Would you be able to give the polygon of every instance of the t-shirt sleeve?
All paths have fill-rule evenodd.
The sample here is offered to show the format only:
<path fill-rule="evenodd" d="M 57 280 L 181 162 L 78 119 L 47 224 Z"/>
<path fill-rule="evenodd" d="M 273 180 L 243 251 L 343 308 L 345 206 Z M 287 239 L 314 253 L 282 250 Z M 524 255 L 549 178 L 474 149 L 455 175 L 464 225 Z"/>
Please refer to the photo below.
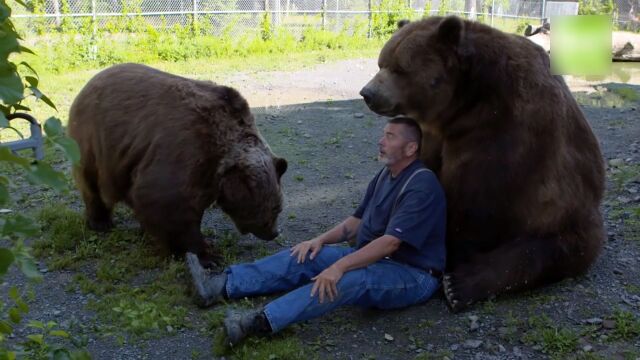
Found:
<path fill-rule="evenodd" d="M 429 235 L 437 226 L 437 221 L 445 221 L 445 212 L 446 205 L 443 199 L 437 196 L 435 192 L 427 190 L 406 190 L 399 200 L 394 213 L 385 231 L 385 235 L 391 235 L 419 250 Z"/>
<path fill-rule="evenodd" d="M 379 173 L 378 176 L 374 177 L 370 183 L 369 184 L 366 191 L 364 199 L 362 201 L 359 206 L 353 214 L 353 216 L 359 219 L 361 219 L 367 206 L 371 199 L 373 195 L 377 181 L 377 180 L 380 175 Z"/>

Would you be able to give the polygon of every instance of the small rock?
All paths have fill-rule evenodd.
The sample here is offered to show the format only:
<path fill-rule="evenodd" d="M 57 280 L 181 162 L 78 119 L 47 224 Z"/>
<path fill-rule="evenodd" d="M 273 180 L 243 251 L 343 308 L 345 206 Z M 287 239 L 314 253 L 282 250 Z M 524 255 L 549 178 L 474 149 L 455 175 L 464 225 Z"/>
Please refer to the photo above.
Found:
<path fill-rule="evenodd" d="M 613 273 L 617 275 L 622 275 L 623 273 L 624 272 L 619 269 L 613 269 Z"/>
<path fill-rule="evenodd" d="M 595 317 L 597 318 L 592 318 L 584 320 L 585 323 L 592 325 L 597 325 L 602 324 L 603 320 L 600 318 L 599 318 Z"/>
<path fill-rule="evenodd" d="M 307 133 L 306 133 L 302 135 L 304 136 L 302 137 L 307 138 L 311 138 L 311 135 Z"/>
<path fill-rule="evenodd" d="M 617 323 L 613 320 L 607 319 L 602 322 L 603 327 L 606 329 L 611 329 L 615 328 L 616 324 Z"/>
<path fill-rule="evenodd" d="M 483 341 L 481 340 L 467 340 L 463 345 L 465 348 L 476 349 L 482 345 Z"/>
<path fill-rule="evenodd" d="M 624 196 L 618 196 L 617 199 L 621 204 L 627 204 L 631 202 L 633 200 L 629 198 Z"/>
<path fill-rule="evenodd" d="M 506 349 L 503 345 L 499 344 L 498 346 L 498 350 L 501 352 L 506 352 Z"/>
<path fill-rule="evenodd" d="M 303 121 L 299 120 L 298 119 L 297 124 L 302 124 L 302 122 Z"/>
<path fill-rule="evenodd" d="M 498 331 L 499 335 L 504 337 L 505 336 L 509 334 L 509 328 L 505 327 L 501 327 L 497 329 L 499 330 Z"/>
<path fill-rule="evenodd" d="M 616 158 L 609 160 L 609 165 L 613 167 L 618 167 L 624 164 L 624 160 L 621 158 Z"/>
<path fill-rule="evenodd" d="M 450 350 L 453 351 L 457 351 L 459 349 L 459 345 L 457 344 L 453 344 L 450 346 Z"/>
<path fill-rule="evenodd" d="M 364 116 L 364 114 L 362 113 L 355 113 L 354 116 L 354 118 L 363 118 Z"/>
<path fill-rule="evenodd" d="M 384 336 L 385 340 L 389 341 L 393 341 L 394 340 L 393 336 L 392 336 L 389 334 L 385 333 Z"/>
<path fill-rule="evenodd" d="M 540 345 L 534 345 L 532 348 L 533 350 L 538 351 L 542 350 L 542 346 Z"/>
<path fill-rule="evenodd" d="M 515 346 L 514 348 L 513 346 L 513 352 L 515 356 L 520 357 L 522 356 L 522 353 L 519 347 Z"/>
<path fill-rule="evenodd" d="M 59 316 L 61 313 L 61 311 L 57 310 L 55 310 L 52 312 L 54 316 Z"/>
<path fill-rule="evenodd" d="M 635 194 L 639 191 L 635 188 L 628 188 L 627 191 L 628 192 L 632 194 Z"/>
<path fill-rule="evenodd" d="M 594 348 L 590 345 L 586 345 L 581 349 L 586 352 L 591 352 L 593 349 Z"/>
<path fill-rule="evenodd" d="M 45 267 L 41 268 L 39 271 L 42 273 L 47 273 L 48 271 L 49 270 Z"/>

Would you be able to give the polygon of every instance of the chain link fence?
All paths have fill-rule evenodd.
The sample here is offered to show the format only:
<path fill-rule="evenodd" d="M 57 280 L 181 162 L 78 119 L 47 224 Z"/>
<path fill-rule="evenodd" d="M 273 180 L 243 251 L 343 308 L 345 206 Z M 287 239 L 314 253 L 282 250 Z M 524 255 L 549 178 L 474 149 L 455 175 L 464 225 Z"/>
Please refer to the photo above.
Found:
<path fill-rule="evenodd" d="M 453 14 L 474 19 L 512 31 L 521 23 L 539 24 L 543 18 L 553 15 L 546 11 L 547 0 L 32 0 L 27 2 L 29 10 L 14 4 L 16 25 L 23 31 L 36 30 L 44 33 L 64 26 L 77 28 L 89 22 L 95 23 L 98 28 L 113 27 L 130 19 L 135 19 L 157 29 L 166 29 L 178 24 L 183 26 L 197 24 L 210 33 L 216 35 L 226 34 L 232 36 L 254 35 L 267 25 L 273 28 L 284 28 L 297 35 L 305 28 L 310 26 L 329 30 L 354 32 L 354 29 L 364 29 L 364 33 L 371 35 L 372 19 L 376 14 L 394 12 L 402 13 L 403 17 L 421 17 L 425 15 L 442 15 Z M 636 19 L 640 0 L 616 0 L 619 16 L 616 20 L 623 25 Z"/>

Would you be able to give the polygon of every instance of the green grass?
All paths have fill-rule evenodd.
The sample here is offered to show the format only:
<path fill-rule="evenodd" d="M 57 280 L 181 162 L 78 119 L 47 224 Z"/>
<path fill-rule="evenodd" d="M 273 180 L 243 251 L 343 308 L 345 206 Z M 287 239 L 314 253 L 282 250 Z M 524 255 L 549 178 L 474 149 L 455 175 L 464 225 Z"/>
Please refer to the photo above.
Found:
<path fill-rule="evenodd" d="M 614 340 L 625 340 L 629 341 L 640 337 L 640 318 L 636 317 L 633 313 L 625 311 L 620 310 L 616 310 L 613 314 L 611 318 L 615 321 L 615 326 L 613 330 L 609 339 Z"/>
<path fill-rule="evenodd" d="M 637 91 L 631 88 L 627 87 L 620 87 L 622 88 L 618 88 L 612 89 L 612 91 L 623 98 L 624 100 L 634 102 L 640 100 L 640 93 Z"/>
<path fill-rule="evenodd" d="M 530 317 L 528 321 L 528 329 L 523 337 L 523 341 L 529 345 L 537 345 L 541 347 L 543 352 L 547 354 L 553 359 L 564 359 L 567 354 L 571 353 L 577 349 L 579 336 L 571 329 L 557 326 L 550 318 L 544 315 L 534 316 Z"/>

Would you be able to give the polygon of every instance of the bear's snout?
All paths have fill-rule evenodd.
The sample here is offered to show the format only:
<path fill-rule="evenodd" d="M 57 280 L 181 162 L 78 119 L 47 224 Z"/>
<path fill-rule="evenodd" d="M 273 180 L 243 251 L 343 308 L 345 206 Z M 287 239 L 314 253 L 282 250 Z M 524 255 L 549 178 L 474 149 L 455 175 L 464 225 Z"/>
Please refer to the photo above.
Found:
<path fill-rule="evenodd" d="M 370 105 L 373 99 L 374 95 L 374 92 L 368 87 L 366 86 L 362 88 L 359 94 L 362 96 L 367 105 Z"/>

